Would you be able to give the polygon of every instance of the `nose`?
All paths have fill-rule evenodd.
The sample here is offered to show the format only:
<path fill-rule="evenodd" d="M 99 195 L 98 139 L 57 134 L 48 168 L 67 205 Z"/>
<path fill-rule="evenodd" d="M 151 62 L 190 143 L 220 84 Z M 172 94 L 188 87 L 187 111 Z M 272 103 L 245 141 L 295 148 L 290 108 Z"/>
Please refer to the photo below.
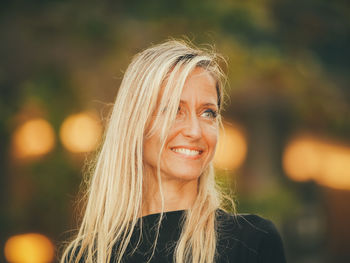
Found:
<path fill-rule="evenodd" d="M 183 129 L 182 128 L 182 133 L 185 137 L 189 137 L 193 139 L 197 139 L 201 138 L 202 134 L 202 129 L 200 123 L 200 122 L 197 117 L 198 116 L 189 116 L 186 119 Z"/>

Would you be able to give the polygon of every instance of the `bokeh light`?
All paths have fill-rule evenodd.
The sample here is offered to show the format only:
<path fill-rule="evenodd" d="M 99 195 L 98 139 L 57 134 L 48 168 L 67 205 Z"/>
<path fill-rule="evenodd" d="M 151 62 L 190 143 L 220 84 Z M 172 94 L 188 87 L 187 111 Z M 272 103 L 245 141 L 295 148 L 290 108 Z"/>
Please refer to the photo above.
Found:
<path fill-rule="evenodd" d="M 43 155 L 51 151 L 55 144 L 55 136 L 54 131 L 51 125 L 46 120 L 39 118 L 29 120 L 24 123 L 16 129 L 13 136 L 13 140 L 14 152 L 15 156 L 19 158 L 23 158 Z"/>
<path fill-rule="evenodd" d="M 348 147 L 339 143 L 328 141 L 308 135 L 301 135 L 291 140 L 286 147 L 283 157 L 283 166 L 286 173 L 290 178 L 296 181 L 303 181 L 314 180 L 318 183 L 325 186 L 337 189 L 350 189 L 350 147 Z"/>
<path fill-rule="evenodd" d="M 52 243 L 48 238 L 43 235 L 34 233 L 30 233 L 26 234 L 23 234 L 10 237 L 6 242 L 4 250 L 5 257 L 8 262 L 19 263 L 45 263 L 52 262 L 54 255 L 54 247 Z"/>
<path fill-rule="evenodd" d="M 247 152 L 247 145 L 246 138 L 244 134 L 240 128 L 236 125 L 229 125 L 224 125 L 224 130 L 221 130 L 217 147 L 214 159 L 214 164 L 216 168 L 227 170 L 234 170 L 238 168 L 244 162 Z"/>
<path fill-rule="evenodd" d="M 319 160 L 317 152 L 317 142 L 311 137 L 298 137 L 300 138 L 293 139 L 287 146 L 283 156 L 283 166 L 288 176 L 292 179 L 296 181 L 307 181 L 314 177 L 316 172 L 317 173 L 319 169 Z"/>
<path fill-rule="evenodd" d="M 98 111 L 97 124 L 107 117 L 129 64 L 137 52 L 170 38 L 184 38 L 190 40 L 194 45 L 220 53 L 224 59 L 217 59 L 227 77 L 222 79 L 225 90 L 222 103 L 225 119 L 238 121 L 243 130 L 237 129 L 244 138 L 233 143 L 228 126 L 219 143 L 215 160 L 217 180 L 223 191 L 237 200 L 237 212 L 257 214 L 274 222 L 282 234 L 288 263 L 325 262 L 349 263 L 350 254 L 350 211 L 348 203 L 350 199 L 349 177 L 350 119 L 350 101 L 349 97 L 350 75 L 349 23 L 350 11 L 348 1 L 282 1 L 183 1 L 179 3 L 172 1 L 142 1 L 134 2 L 108 1 L 84 4 L 79 1 L 31 1 L 30 5 L 14 4 L 2 5 L 7 14 L 2 16 L 0 72 L 1 85 L 0 112 L 2 122 L 0 126 L 0 150 L 2 175 L 0 179 L 1 206 L 0 241 L 4 245 L 7 238 L 26 229 L 47 235 L 52 240 L 70 241 L 70 227 L 75 225 L 82 215 L 80 204 L 72 207 L 72 198 L 80 191 L 81 179 L 91 174 L 92 162 L 85 160 L 86 151 L 95 148 L 102 137 L 91 135 L 92 140 L 86 139 L 92 129 L 79 125 L 75 136 L 72 127 L 63 137 L 63 121 L 72 114 L 94 109 Z M 32 149 L 48 142 L 41 129 L 27 138 L 33 145 L 28 147 L 22 134 L 15 144 L 16 134 L 26 121 L 38 117 L 46 119 L 55 128 L 52 137 L 56 144 L 41 151 Z M 327 141 L 315 135 L 286 141 L 287 136 L 303 129 L 329 135 L 336 141 Z M 0 263 L 8 261 L 0 255 Z M 336 143 L 342 138 L 346 138 L 344 143 Z M 52 262 L 58 262 L 60 252 Z"/>
<path fill-rule="evenodd" d="M 60 137 L 63 144 L 65 148 L 72 152 L 78 153 L 83 152 L 87 152 L 91 151 L 95 149 L 98 143 L 102 133 L 102 127 L 96 114 L 89 112 L 83 112 L 76 114 L 72 115 L 66 118 L 63 123 L 60 130 Z"/>

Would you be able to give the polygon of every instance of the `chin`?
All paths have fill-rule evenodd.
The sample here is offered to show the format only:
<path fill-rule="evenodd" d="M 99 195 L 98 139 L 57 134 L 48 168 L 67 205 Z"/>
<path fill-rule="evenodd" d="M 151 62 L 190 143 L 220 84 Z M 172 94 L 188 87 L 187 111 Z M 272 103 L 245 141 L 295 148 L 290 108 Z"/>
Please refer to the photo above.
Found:
<path fill-rule="evenodd" d="M 170 179 L 171 178 L 179 180 L 190 181 L 198 179 L 202 173 L 202 171 L 190 169 L 180 169 L 182 170 L 176 169 L 178 170 L 175 170 L 170 173 L 169 172 L 167 177 Z"/>

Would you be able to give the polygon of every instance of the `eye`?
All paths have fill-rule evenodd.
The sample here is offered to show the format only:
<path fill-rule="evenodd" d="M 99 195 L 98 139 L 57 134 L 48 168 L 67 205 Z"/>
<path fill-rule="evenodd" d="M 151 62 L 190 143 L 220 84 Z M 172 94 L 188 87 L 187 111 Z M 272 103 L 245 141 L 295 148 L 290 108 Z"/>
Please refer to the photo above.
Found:
<path fill-rule="evenodd" d="M 180 105 L 177 110 L 177 115 L 179 115 L 183 113 L 183 110 Z"/>
<path fill-rule="evenodd" d="M 204 111 L 201 116 L 207 117 L 208 118 L 215 119 L 217 116 L 217 111 L 215 111 L 211 109 L 208 109 Z"/>

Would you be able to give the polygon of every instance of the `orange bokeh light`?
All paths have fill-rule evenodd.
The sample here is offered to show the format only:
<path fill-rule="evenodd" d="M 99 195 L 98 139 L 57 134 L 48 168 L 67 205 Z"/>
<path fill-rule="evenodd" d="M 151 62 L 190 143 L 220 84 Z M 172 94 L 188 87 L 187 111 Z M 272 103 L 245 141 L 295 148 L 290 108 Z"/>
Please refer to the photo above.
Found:
<path fill-rule="evenodd" d="M 54 131 L 51 125 L 45 119 L 35 118 L 37 119 L 28 120 L 15 130 L 13 137 L 13 141 L 14 151 L 15 156 L 19 158 L 23 158 L 35 156 L 39 156 L 47 153 L 51 151 L 55 144 L 55 136 Z"/>
<path fill-rule="evenodd" d="M 5 257 L 8 262 L 21 263 L 45 263 L 52 262 L 54 257 L 54 247 L 52 243 L 48 238 L 43 235 L 34 233 L 30 233 L 28 234 L 23 234 L 14 236 L 9 238 L 6 242 L 4 250 Z"/>
<path fill-rule="evenodd" d="M 235 125 L 230 125 L 226 124 L 228 125 L 224 125 L 224 130 L 220 130 L 220 134 L 218 143 L 216 151 L 214 158 L 214 163 L 215 167 L 222 169 L 229 170 L 233 170 L 238 168 L 244 161 L 246 157 L 247 151 L 247 144 L 245 135 L 239 127 Z"/>
<path fill-rule="evenodd" d="M 91 151 L 95 149 L 98 143 L 102 133 L 102 127 L 96 114 L 88 112 L 76 114 L 70 116 L 65 119 L 61 127 L 60 132 L 60 137 L 63 144 L 69 151 L 78 153 L 81 152 L 87 152 Z"/>
<path fill-rule="evenodd" d="M 309 135 L 300 135 L 302 136 L 295 137 L 287 146 L 283 156 L 283 166 L 286 173 L 290 178 L 296 181 L 303 181 L 314 180 L 318 183 L 325 186 L 337 189 L 350 189 L 350 148 L 339 143 L 328 141 Z"/>

